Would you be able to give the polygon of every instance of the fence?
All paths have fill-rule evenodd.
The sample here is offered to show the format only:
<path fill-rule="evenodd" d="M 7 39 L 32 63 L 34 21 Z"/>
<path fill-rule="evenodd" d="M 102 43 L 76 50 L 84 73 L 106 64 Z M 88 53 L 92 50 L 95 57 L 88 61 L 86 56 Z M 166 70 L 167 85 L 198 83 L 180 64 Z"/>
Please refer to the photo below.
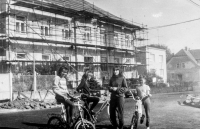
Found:
<path fill-rule="evenodd" d="M 23 75 L 17 76 L 19 75 L 14 75 L 13 78 L 13 92 L 17 92 L 32 91 L 34 89 L 33 86 L 34 76 L 32 75 Z M 37 75 L 36 78 L 37 82 L 36 80 L 36 87 L 37 85 L 36 89 L 39 90 L 47 90 L 52 89 L 54 77 L 56 76 L 53 75 Z M 71 89 L 73 88 L 73 83 L 75 82 L 69 81 L 68 88 Z"/>
<path fill-rule="evenodd" d="M 167 84 L 163 83 L 158 84 L 155 86 L 151 86 L 151 92 L 154 93 L 165 93 L 176 92 L 180 92 L 193 91 L 195 86 L 198 84 L 195 82 L 182 82 L 180 83 L 175 83 L 172 85 L 173 84 L 169 84 L 169 87 Z"/>
<path fill-rule="evenodd" d="M 198 82 L 181 82 L 183 83 L 178 83 L 175 85 L 169 85 L 169 88 L 167 85 L 161 84 L 154 86 L 150 85 L 152 94 L 157 93 L 162 93 L 179 92 L 192 91 L 198 86 Z M 33 75 L 19 75 L 21 76 L 14 75 L 13 78 L 13 92 L 18 92 L 33 91 Z M 37 75 L 36 79 L 37 79 L 36 83 L 37 87 L 37 90 L 42 91 L 47 91 L 52 88 L 54 77 L 54 75 Z M 70 82 L 68 86 L 69 89 L 73 89 L 73 82 Z"/>

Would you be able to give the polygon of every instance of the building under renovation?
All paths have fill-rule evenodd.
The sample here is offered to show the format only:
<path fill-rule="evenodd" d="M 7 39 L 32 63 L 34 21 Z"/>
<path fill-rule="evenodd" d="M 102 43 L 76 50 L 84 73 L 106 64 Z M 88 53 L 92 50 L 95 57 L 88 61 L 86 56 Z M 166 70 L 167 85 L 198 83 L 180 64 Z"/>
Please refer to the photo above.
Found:
<path fill-rule="evenodd" d="M 128 21 L 114 15 L 84 0 L 1 0 L 0 3 L 0 73 L 7 73 L 10 71 L 15 75 L 27 75 L 32 74 L 35 70 L 38 75 L 54 75 L 58 65 L 65 64 L 69 66 L 72 77 L 71 79 L 77 82 L 82 78 L 85 66 L 91 69 L 97 79 L 104 79 L 109 78 L 112 74 L 112 70 L 113 66 L 118 65 L 123 69 L 126 78 L 131 78 L 134 76 L 132 72 L 136 67 L 138 65 L 143 65 L 136 62 L 135 58 L 137 55 L 137 46 L 146 45 L 143 41 L 145 38 L 144 27 L 140 24 L 133 23 L 132 21 Z"/>

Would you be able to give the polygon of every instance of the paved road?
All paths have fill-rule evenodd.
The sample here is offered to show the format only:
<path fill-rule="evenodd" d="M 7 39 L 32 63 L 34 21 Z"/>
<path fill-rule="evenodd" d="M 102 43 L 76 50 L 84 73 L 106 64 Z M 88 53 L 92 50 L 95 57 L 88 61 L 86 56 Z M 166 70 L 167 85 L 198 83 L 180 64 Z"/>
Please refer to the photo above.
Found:
<path fill-rule="evenodd" d="M 151 99 L 152 102 L 151 107 L 151 129 L 200 129 L 200 110 L 199 108 L 189 107 L 190 106 L 179 105 L 178 101 L 183 101 L 185 98 L 185 96 L 181 94 L 156 94 L 158 95 L 153 95 Z M 35 111 L 18 112 L 12 113 L 0 114 L 0 129 L 45 129 L 46 125 L 48 119 L 47 114 L 52 112 L 57 113 L 55 112 L 59 113 L 60 109 L 61 108 L 53 108 L 55 109 L 51 109 Z M 129 99 L 126 99 L 125 110 L 125 124 L 127 128 L 130 123 L 130 121 L 134 104 L 133 100 L 131 98 L 127 98 Z M 108 117 L 104 111 L 102 115 L 100 115 L 98 124 L 97 128 L 105 128 L 109 129 L 110 125 Z M 139 129 L 145 129 L 145 125 L 143 124 L 144 125 L 139 125 Z"/>

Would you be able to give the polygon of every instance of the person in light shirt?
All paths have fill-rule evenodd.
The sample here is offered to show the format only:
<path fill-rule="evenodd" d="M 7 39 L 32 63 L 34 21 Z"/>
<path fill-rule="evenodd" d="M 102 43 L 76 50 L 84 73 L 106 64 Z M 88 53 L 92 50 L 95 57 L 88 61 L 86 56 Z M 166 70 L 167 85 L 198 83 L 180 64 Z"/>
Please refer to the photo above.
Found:
<path fill-rule="evenodd" d="M 151 96 L 150 92 L 150 88 L 149 86 L 145 84 L 145 80 L 141 75 L 139 78 L 139 84 L 136 88 L 136 93 L 138 97 L 140 97 L 141 100 L 142 98 L 142 102 L 144 106 L 146 117 L 146 125 L 147 129 L 150 129 L 149 125 L 150 123 L 150 99 L 149 97 Z M 144 115 L 141 119 L 140 123 L 143 123 Z"/>
<path fill-rule="evenodd" d="M 68 68 L 65 66 L 61 66 L 58 71 L 57 74 L 54 79 L 53 88 L 53 92 L 54 92 L 56 96 L 55 97 L 57 101 L 63 103 L 65 106 L 67 118 L 67 122 L 70 126 L 72 120 L 72 116 L 74 113 L 74 109 L 75 107 L 72 101 L 69 100 L 74 98 L 70 95 L 67 87 L 68 81 L 67 77 L 68 73 Z"/>

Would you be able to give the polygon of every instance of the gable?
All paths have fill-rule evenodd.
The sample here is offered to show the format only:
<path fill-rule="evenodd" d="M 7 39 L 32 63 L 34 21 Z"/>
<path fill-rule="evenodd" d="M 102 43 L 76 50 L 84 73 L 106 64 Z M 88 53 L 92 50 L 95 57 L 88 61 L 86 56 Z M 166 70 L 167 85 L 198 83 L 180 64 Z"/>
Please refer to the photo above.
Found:
<path fill-rule="evenodd" d="M 176 52 L 175 56 L 187 56 L 184 50 L 182 49 L 177 53 Z"/>
<path fill-rule="evenodd" d="M 197 66 L 189 57 L 185 56 L 182 56 L 178 57 L 173 57 L 167 64 L 167 69 L 169 70 L 188 69 L 196 68 Z M 179 68 L 177 68 L 177 63 L 179 66 Z"/>

